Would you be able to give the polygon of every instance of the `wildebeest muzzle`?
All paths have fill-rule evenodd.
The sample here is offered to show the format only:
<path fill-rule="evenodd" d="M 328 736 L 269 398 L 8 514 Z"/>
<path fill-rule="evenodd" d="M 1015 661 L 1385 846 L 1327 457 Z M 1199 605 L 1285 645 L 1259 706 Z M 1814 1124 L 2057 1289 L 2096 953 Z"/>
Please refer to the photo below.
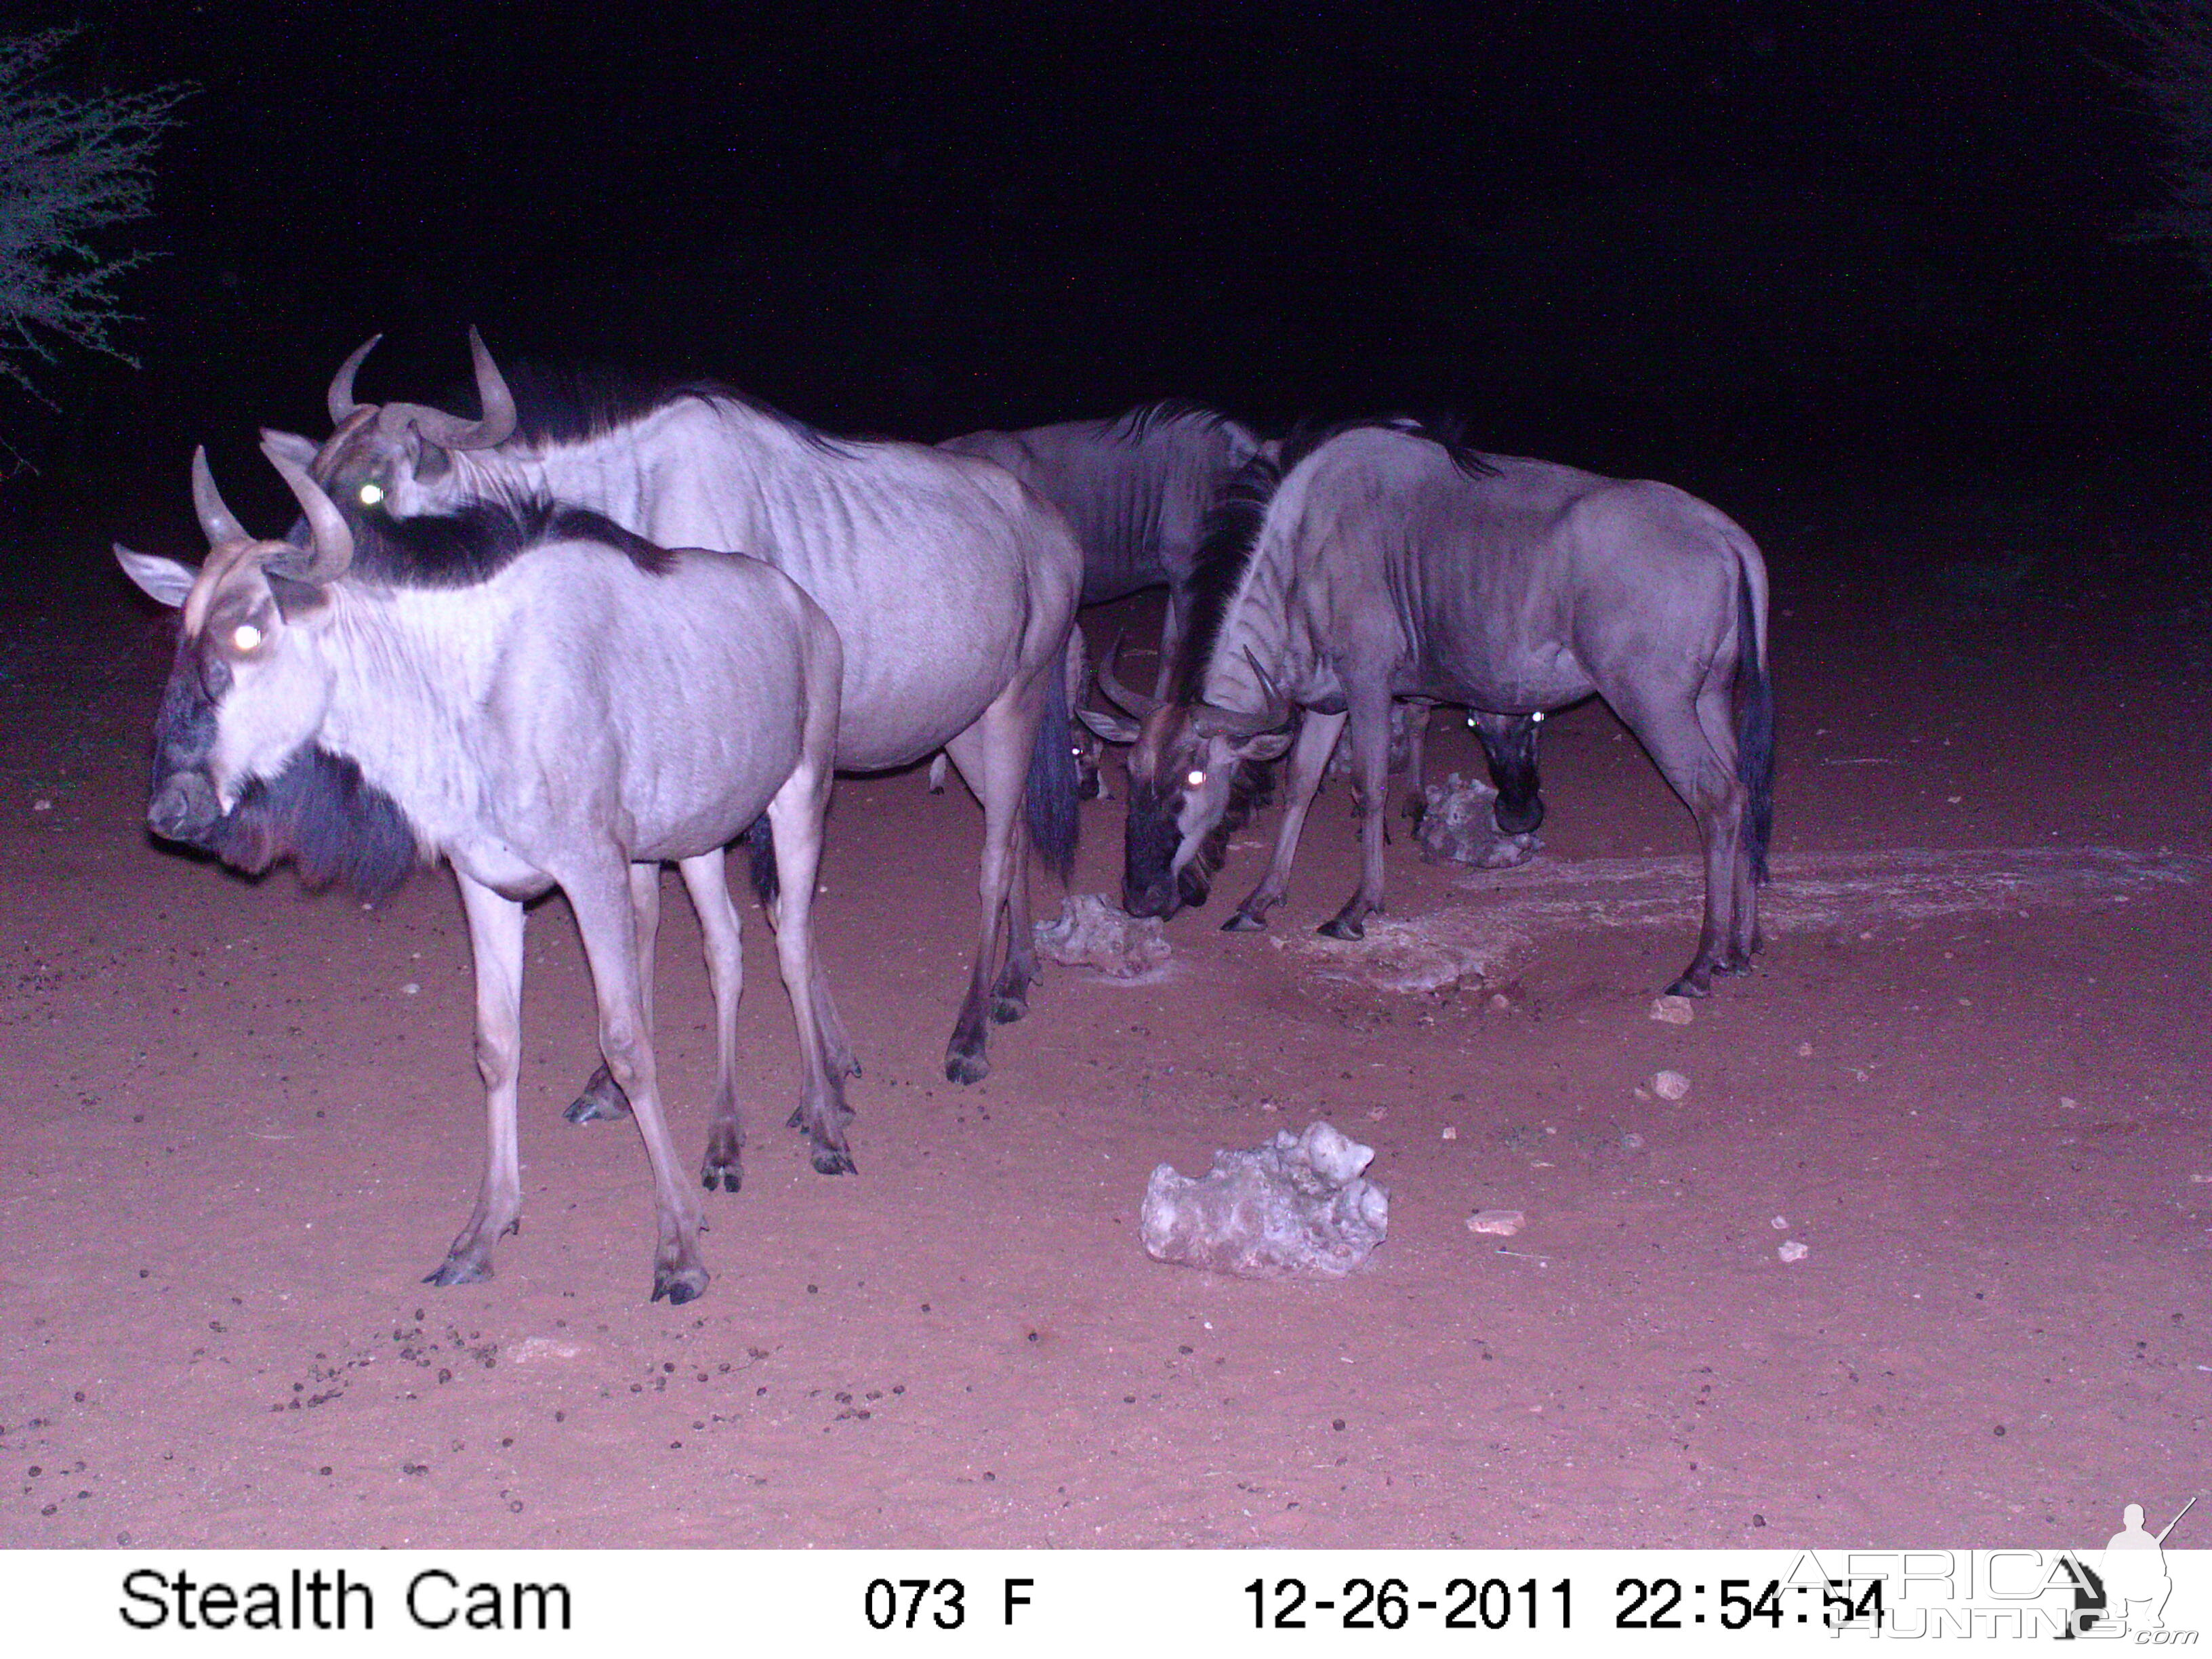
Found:
<path fill-rule="evenodd" d="M 212 784 L 202 772 L 186 770 L 172 775 L 159 784 L 149 804 L 147 816 L 149 827 L 160 837 L 211 850 L 212 834 L 222 814 Z"/>

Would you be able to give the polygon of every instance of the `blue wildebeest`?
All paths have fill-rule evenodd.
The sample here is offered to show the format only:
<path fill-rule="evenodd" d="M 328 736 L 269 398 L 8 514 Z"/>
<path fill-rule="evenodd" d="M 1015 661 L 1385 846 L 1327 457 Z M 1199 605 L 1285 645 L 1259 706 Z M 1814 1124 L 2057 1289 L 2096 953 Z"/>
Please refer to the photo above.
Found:
<path fill-rule="evenodd" d="M 1180 402 L 1162 400 L 1114 417 L 1071 422 L 1014 431 L 983 430 L 944 440 L 939 448 L 991 461 L 1010 471 L 1060 510 L 1076 535 L 1085 560 L 1081 605 L 1103 605 L 1164 584 L 1168 596 L 1160 647 L 1158 684 L 1164 690 L 1181 647 L 1192 578 L 1208 514 L 1227 484 L 1264 447 L 1255 434 L 1227 416 Z M 1084 799 L 1099 793 L 1097 744 L 1079 724 L 1069 734 Z M 1079 629 L 1072 639 L 1067 666 L 1069 707 L 1079 708 L 1087 686 Z M 931 787 L 942 788 L 942 764 L 932 764 Z"/>
<path fill-rule="evenodd" d="M 159 719 L 150 827 L 252 870 L 290 855 L 312 882 L 346 874 L 370 891 L 391 886 L 425 854 L 452 864 L 465 902 L 477 976 L 477 1057 L 486 1090 L 489 1156 L 475 1209 L 430 1282 L 447 1285 L 488 1278 L 494 1241 L 520 1224 L 516 1107 L 525 901 L 559 885 L 574 907 L 598 997 L 600 1050 L 633 1108 L 653 1167 L 658 1224 L 653 1296 L 684 1303 L 704 1291 L 696 1208 L 665 1128 L 652 1037 L 650 931 L 637 920 L 656 901 L 661 861 L 678 862 L 706 934 L 716 1009 L 719 1066 L 702 1178 L 736 1188 L 743 1138 L 736 1107 L 736 1012 L 742 981 L 738 920 L 723 876 L 725 846 L 763 820 L 774 860 L 777 952 L 797 1021 L 805 1079 L 800 1113 L 823 1173 L 848 1170 L 841 1036 L 824 1030 L 810 918 L 837 720 L 842 653 L 822 610 L 772 566 L 717 553 L 664 550 L 590 513 L 516 497 L 356 536 L 345 518 L 285 453 L 266 447 L 307 514 L 307 545 L 251 538 L 220 501 L 202 453 L 193 462 L 194 499 L 211 551 L 199 569 L 116 549 L 125 570 L 149 595 L 182 610 L 182 634 Z"/>
<path fill-rule="evenodd" d="M 748 551 L 781 568 L 830 616 L 846 653 L 836 765 L 859 772 L 906 766 L 943 748 L 979 798 L 985 815 L 980 936 L 969 983 L 946 1054 L 947 1077 L 971 1083 L 987 1075 L 986 1021 L 1020 1018 L 1036 970 L 1026 873 L 1032 847 L 1064 878 L 1072 866 L 1079 817 L 1060 673 L 1081 579 L 1081 556 L 1061 515 L 999 467 L 915 445 L 835 440 L 722 387 L 698 385 L 611 398 L 554 426 L 518 429 L 514 399 L 474 330 L 470 338 L 482 413 L 474 422 L 411 404 L 356 404 L 354 377 L 374 338 L 345 362 L 328 391 L 336 433 L 322 445 L 281 434 L 271 439 L 352 510 L 403 519 L 521 489 L 579 504 L 659 544 Z M 593 1079 L 571 1115 L 619 1115 L 618 1097 L 605 1078 Z"/>
<path fill-rule="evenodd" d="M 1231 826 L 1246 808 L 1258 769 L 1291 748 L 1300 708 L 1286 808 L 1267 872 L 1225 926 L 1251 930 L 1282 900 L 1302 824 L 1328 755 L 1349 722 L 1364 860 L 1359 888 L 1322 933 L 1356 939 L 1384 898 L 1382 827 L 1390 702 L 1398 696 L 1459 704 L 1489 715 L 1530 717 L 1599 694 L 1631 727 L 1696 819 L 1704 849 L 1707 900 L 1696 955 L 1671 990 L 1703 996 L 1714 972 L 1744 971 L 1759 944 L 1755 887 L 1764 878 L 1771 823 L 1773 708 L 1765 650 L 1768 595 L 1764 562 L 1748 535 L 1715 508 L 1667 484 L 1616 481 L 1541 461 L 1476 454 L 1411 422 L 1338 428 L 1255 464 L 1216 521 L 1218 554 L 1181 696 L 1133 724 L 1100 720 L 1110 736 L 1133 743 L 1123 901 L 1133 915 L 1165 915 L 1203 899 Z"/>
<path fill-rule="evenodd" d="M 1099 605 L 1162 584 L 1168 589 L 1157 692 L 1164 694 L 1187 626 L 1192 580 L 1209 513 L 1231 480 L 1264 448 L 1255 434 L 1224 416 L 1179 402 L 1165 401 L 1132 410 L 1118 417 L 1072 422 L 1015 431 L 981 431 L 945 440 L 939 448 L 994 461 L 1060 508 L 1076 534 L 1084 558 L 1082 605 Z"/>

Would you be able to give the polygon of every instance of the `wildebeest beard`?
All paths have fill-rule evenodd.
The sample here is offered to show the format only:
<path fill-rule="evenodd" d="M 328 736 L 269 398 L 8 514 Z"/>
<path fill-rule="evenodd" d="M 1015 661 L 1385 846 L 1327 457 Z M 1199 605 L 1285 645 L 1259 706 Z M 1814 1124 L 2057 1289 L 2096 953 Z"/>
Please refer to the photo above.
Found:
<path fill-rule="evenodd" d="M 258 876 L 288 857 L 311 891 L 343 881 L 364 899 L 383 898 L 401 885 L 422 859 L 416 838 L 394 800 L 366 781 L 355 762 L 310 745 L 297 752 L 276 778 L 250 780 L 230 810 L 198 826 L 159 832 L 210 854 L 232 867 Z M 212 811 L 213 790 L 204 770 L 216 733 L 214 706 L 189 645 L 179 649 L 156 722 L 152 783 L 155 798 L 181 782 Z"/>
<path fill-rule="evenodd" d="M 1273 799 L 1273 763 L 1232 760 L 1229 798 L 1220 819 L 1206 833 L 1191 860 L 1176 874 L 1172 908 L 1160 906 L 1168 896 L 1166 874 L 1182 842 L 1176 812 L 1181 791 L 1163 792 L 1156 783 L 1132 783 L 1125 838 L 1124 908 L 1133 915 L 1171 915 L 1173 908 L 1201 908 L 1209 899 L 1212 878 L 1223 866 L 1231 838 Z"/>

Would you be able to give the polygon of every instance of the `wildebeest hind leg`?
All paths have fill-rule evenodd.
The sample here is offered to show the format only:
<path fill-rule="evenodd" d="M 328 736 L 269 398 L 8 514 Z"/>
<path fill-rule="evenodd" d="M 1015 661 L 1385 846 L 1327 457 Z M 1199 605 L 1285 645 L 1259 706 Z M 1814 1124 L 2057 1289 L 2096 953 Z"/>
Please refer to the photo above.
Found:
<path fill-rule="evenodd" d="M 1705 859 L 1705 902 L 1697 951 L 1686 969 L 1668 989 L 1669 994 L 1698 998 L 1709 994 L 1712 973 L 1735 971 L 1739 964 L 1730 948 L 1734 935 L 1736 883 L 1746 795 L 1734 772 L 1732 750 L 1721 753 L 1709 738 L 1692 706 L 1655 701 L 1644 705 L 1614 700 L 1615 710 L 1631 727 L 1696 821 Z"/>
<path fill-rule="evenodd" d="M 1329 757 L 1345 726 L 1346 715 L 1319 714 L 1310 710 L 1306 714 L 1291 757 L 1285 809 L 1269 865 L 1259 884 L 1224 924 L 1224 931 L 1254 931 L 1264 927 L 1266 914 L 1283 900 L 1303 826 L 1316 793 Z"/>
<path fill-rule="evenodd" d="M 649 1018 L 659 909 L 659 866 L 656 864 L 631 866 L 630 890 L 640 959 L 646 965 L 644 989 Z M 625 1120 L 631 1115 L 630 1103 L 603 1061 L 594 1071 L 575 1100 L 564 1110 L 564 1119 L 573 1124 Z"/>
<path fill-rule="evenodd" d="M 522 906 L 462 877 L 458 877 L 471 933 L 477 989 L 476 1058 L 486 1092 L 487 1166 L 472 1214 L 441 1265 L 425 1280 L 441 1286 L 480 1281 L 491 1277 L 490 1252 L 494 1241 L 509 1231 L 519 1231 L 521 1203 L 516 1109 L 520 1054 L 520 1018 L 525 914 Z"/>
<path fill-rule="evenodd" d="M 1004 966 L 994 988 L 991 1014 L 994 1023 L 1008 1024 L 1020 1019 L 1027 1012 L 1026 993 L 1036 977 L 1036 967 L 1029 897 L 1029 836 L 1025 820 L 1018 815 L 1013 830 L 1012 873 L 1008 890 L 1006 939 Z"/>
<path fill-rule="evenodd" d="M 737 1098 L 737 1019 L 744 987 L 740 916 L 727 890 L 724 850 L 719 849 L 681 862 L 678 866 L 701 926 L 714 1005 L 717 1070 L 701 1178 L 706 1190 L 738 1191 L 742 1183 L 742 1151 L 744 1140 Z"/>
<path fill-rule="evenodd" d="M 1014 877 L 1015 835 L 1022 809 L 1030 754 L 1042 700 L 1033 686 L 1025 700 L 1011 690 L 989 708 L 977 723 L 947 743 L 946 752 L 983 805 L 985 825 L 979 876 L 981 921 L 969 988 L 946 1051 L 945 1073 L 951 1081 L 976 1083 L 988 1075 L 986 1021 L 1006 924 L 1008 896 Z"/>
<path fill-rule="evenodd" d="M 834 1062 L 817 998 L 823 981 L 816 956 L 811 908 L 819 865 L 821 834 L 830 781 L 826 758 L 819 769 L 804 763 L 784 784 L 768 807 L 775 845 L 779 885 L 775 939 L 780 969 L 791 1002 L 802 1063 L 803 1091 L 799 1115 L 812 1142 L 811 1164 L 819 1174 L 836 1175 L 856 1170 L 845 1133 L 851 1115 L 842 1096 L 843 1067 Z"/>

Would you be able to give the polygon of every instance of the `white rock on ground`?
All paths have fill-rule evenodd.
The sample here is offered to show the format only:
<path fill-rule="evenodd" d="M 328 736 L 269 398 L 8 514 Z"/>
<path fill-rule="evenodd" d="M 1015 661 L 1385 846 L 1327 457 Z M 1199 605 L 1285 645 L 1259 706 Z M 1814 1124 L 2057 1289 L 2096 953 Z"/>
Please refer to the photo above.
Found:
<path fill-rule="evenodd" d="M 1139 1218 L 1139 1235 L 1147 1254 L 1162 1261 L 1252 1277 L 1279 1277 L 1306 1272 L 1338 1275 L 1356 1268 L 1382 1242 L 1388 1225 L 1388 1192 L 1363 1176 L 1374 1150 L 1348 1139 L 1326 1122 L 1317 1121 L 1297 1136 L 1285 1129 L 1253 1151 L 1218 1151 L 1210 1173 L 1202 1178 L 1185 1177 L 1164 1163 L 1150 1176 Z"/>
<path fill-rule="evenodd" d="M 1498 830 L 1493 814 L 1498 791 L 1479 780 L 1463 780 L 1455 771 L 1443 783 L 1425 786 L 1425 809 L 1416 833 L 1422 857 L 1427 862 L 1455 862 L 1482 869 L 1504 869 L 1527 863 L 1545 844 L 1536 832 L 1507 836 Z"/>
<path fill-rule="evenodd" d="M 1650 1088 L 1659 1097 L 1670 1102 L 1678 1102 L 1686 1097 L 1691 1087 L 1689 1079 L 1682 1073 L 1671 1070 L 1662 1070 L 1655 1074 Z"/>
<path fill-rule="evenodd" d="M 1674 995 L 1661 995 L 1650 1004 L 1649 1017 L 1654 1021 L 1676 1025 L 1688 1025 L 1695 1018 L 1693 1006 L 1688 999 Z"/>
<path fill-rule="evenodd" d="M 1475 1211 L 1467 1218 L 1466 1224 L 1468 1231 L 1478 1234 L 1511 1237 L 1522 1231 L 1526 1222 L 1525 1213 L 1518 1210 L 1498 1208 L 1485 1208 Z"/>
<path fill-rule="evenodd" d="M 1159 918 L 1132 918 L 1100 895 L 1071 895 L 1064 902 L 1058 919 L 1035 923 L 1033 930 L 1037 950 L 1047 959 L 1060 965 L 1089 967 L 1115 979 L 1133 979 L 1158 969 L 1171 955 Z"/>

